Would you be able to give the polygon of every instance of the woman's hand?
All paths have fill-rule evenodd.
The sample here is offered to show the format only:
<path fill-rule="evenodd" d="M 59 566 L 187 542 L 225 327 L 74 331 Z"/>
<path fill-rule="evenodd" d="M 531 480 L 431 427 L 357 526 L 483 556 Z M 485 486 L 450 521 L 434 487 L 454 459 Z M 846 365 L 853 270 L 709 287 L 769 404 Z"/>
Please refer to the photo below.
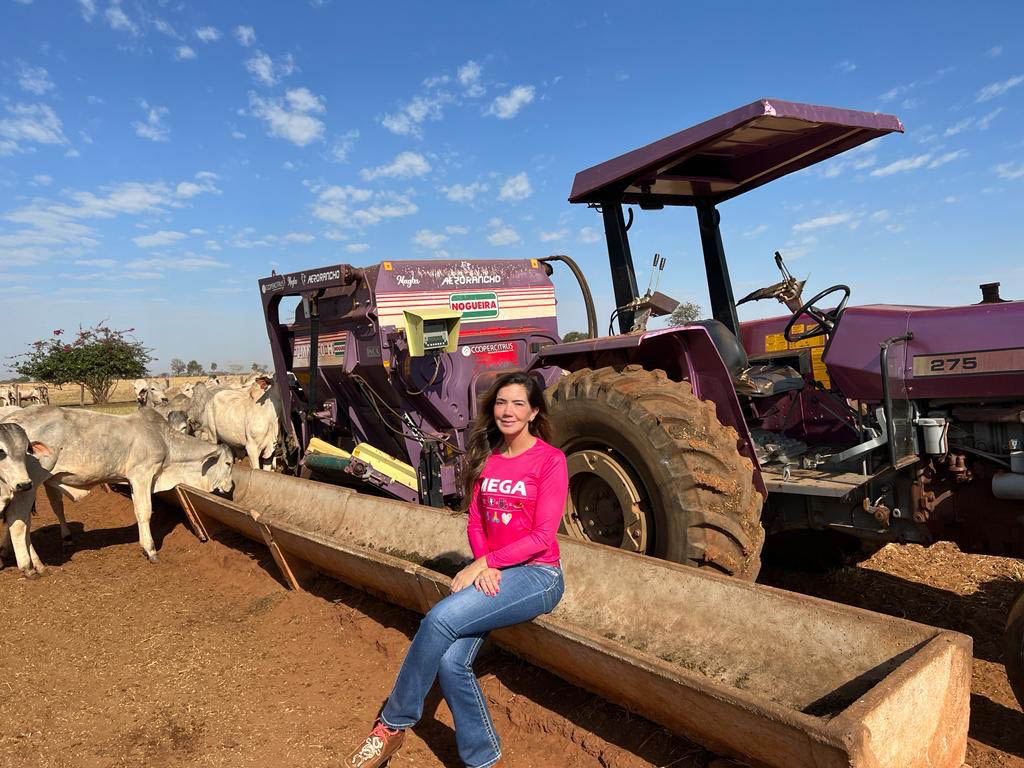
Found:
<path fill-rule="evenodd" d="M 502 575 L 499 569 L 488 567 L 481 572 L 473 582 L 476 589 L 491 597 L 497 595 Z"/>
<path fill-rule="evenodd" d="M 458 572 L 452 581 L 451 586 L 452 593 L 458 592 L 474 583 L 479 575 L 488 568 L 486 556 L 476 559 Z"/>

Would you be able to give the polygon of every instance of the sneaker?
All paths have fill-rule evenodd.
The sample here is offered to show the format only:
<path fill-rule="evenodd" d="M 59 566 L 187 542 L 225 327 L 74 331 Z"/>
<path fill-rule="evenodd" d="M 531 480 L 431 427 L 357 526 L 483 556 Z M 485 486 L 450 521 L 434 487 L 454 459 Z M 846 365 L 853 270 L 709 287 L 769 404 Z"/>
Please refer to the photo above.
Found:
<path fill-rule="evenodd" d="M 379 768 L 387 763 L 389 759 L 401 746 L 404 740 L 405 734 L 404 730 L 397 730 L 389 728 L 383 722 L 378 721 L 371 732 L 366 738 L 346 759 L 343 765 L 347 768 Z"/>

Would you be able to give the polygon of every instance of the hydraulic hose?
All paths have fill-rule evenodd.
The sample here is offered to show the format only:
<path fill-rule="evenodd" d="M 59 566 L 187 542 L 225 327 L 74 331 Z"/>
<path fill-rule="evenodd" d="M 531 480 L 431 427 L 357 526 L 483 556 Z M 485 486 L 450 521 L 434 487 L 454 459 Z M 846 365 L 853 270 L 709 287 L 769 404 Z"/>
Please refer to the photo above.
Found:
<path fill-rule="evenodd" d="M 566 264 L 576 278 L 582 293 L 587 315 L 588 337 L 593 339 L 598 337 L 596 313 L 592 296 L 588 283 L 580 268 L 573 259 L 563 254 L 555 254 L 538 260 L 541 262 L 560 261 Z"/>

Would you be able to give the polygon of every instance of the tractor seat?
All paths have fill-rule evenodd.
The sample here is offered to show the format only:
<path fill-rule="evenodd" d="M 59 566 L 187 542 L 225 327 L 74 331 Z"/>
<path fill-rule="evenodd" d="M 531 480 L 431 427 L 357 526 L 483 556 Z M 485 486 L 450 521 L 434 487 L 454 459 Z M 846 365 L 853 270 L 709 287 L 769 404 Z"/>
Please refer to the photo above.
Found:
<path fill-rule="evenodd" d="M 700 325 L 707 330 L 733 381 L 737 394 L 755 397 L 765 397 L 789 391 L 802 389 L 806 382 L 799 372 L 789 366 L 767 364 L 751 367 L 745 351 L 736 337 L 724 324 L 717 320 L 710 319 L 695 322 L 690 325 Z"/>

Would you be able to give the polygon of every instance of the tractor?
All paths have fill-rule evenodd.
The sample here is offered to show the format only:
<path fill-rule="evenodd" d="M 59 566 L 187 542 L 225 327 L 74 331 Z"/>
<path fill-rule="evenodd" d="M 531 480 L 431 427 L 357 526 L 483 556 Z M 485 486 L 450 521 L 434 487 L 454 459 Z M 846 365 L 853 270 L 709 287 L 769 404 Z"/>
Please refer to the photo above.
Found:
<path fill-rule="evenodd" d="M 295 470 L 311 477 L 422 504 L 458 508 L 462 459 L 479 398 L 502 371 L 527 368 L 544 383 L 557 442 L 567 455 L 571 489 L 562 525 L 567 535 L 748 579 L 757 577 L 766 532 L 773 540 L 800 537 L 809 557 L 836 550 L 849 557 L 889 542 L 955 541 L 964 549 L 1019 556 L 1024 544 L 1024 302 L 1003 301 L 989 285 L 981 303 L 958 307 L 849 306 L 850 288 L 830 285 L 808 299 L 777 253 L 781 281 L 735 301 L 721 235 L 719 204 L 904 127 L 894 116 L 762 99 L 578 173 L 568 201 L 595 209 L 603 221 L 616 304 L 611 320 L 619 330 L 601 338 L 590 289 L 581 268 L 566 255 L 510 260 L 394 260 L 363 267 L 340 264 L 260 279 L 259 284 Z M 678 302 L 656 291 L 640 292 L 629 245 L 634 205 L 644 212 L 687 205 L 696 209 L 712 318 L 682 326 L 648 330 L 649 319 L 671 313 Z M 557 330 L 552 272 L 562 264 L 576 276 L 587 315 L 588 338 L 563 344 Z M 1024 598 L 1011 613 L 1006 636 L 1008 674 L 1018 698 L 1024 700 Z M 778 300 L 789 310 L 784 317 L 739 324 L 736 305 L 755 300 Z"/>

